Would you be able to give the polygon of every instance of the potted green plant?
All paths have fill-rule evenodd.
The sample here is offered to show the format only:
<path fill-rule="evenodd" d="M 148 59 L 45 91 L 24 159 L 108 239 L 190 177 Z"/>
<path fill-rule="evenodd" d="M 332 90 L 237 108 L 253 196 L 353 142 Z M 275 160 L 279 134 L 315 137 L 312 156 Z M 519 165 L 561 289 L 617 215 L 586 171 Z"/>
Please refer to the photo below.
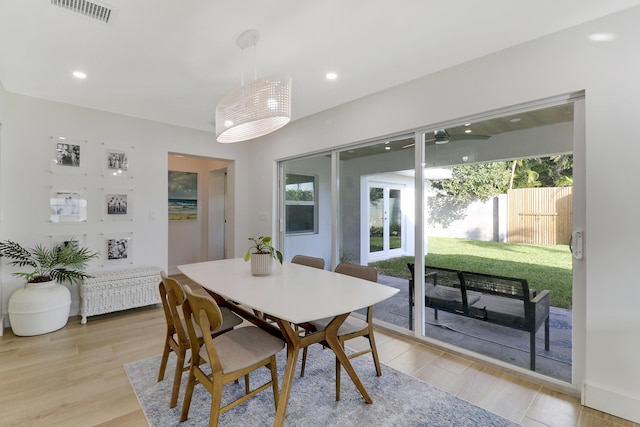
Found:
<path fill-rule="evenodd" d="M 19 271 L 12 274 L 25 280 L 26 284 L 12 293 L 9 299 L 8 309 L 11 326 L 15 334 L 22 336 L 38 335 L 59 329 L 66 325 L 70 311 L 71 299 L 69 289 L 62 283 L 68 283 L 72 284 L 90 276 L 84 272 L 89 261 L 99 255 L 78 245 L 77 241 L 72 240 L 50 248 L 38 244 L 33 248 L 28 249 L 13 241 L 8 240 L 0 242 L 0 257 L 11 259 L 9 265 L 20 268 L 29 267 L 29 271 Z"/>
<path fill-rule="evenodd" d="M 283 260 L 283 256 L 281 252 L 271 245 L 272 237 L 268 236 L 261 236 L 257 238 L 248 238 L 253 243 L 244 254 L 244 260 L 248 262 L 251 258 L 251 270 L 252 274 L 257 276 L 270 274 L 273 259 L 277 259 L 282 264 Z"/>

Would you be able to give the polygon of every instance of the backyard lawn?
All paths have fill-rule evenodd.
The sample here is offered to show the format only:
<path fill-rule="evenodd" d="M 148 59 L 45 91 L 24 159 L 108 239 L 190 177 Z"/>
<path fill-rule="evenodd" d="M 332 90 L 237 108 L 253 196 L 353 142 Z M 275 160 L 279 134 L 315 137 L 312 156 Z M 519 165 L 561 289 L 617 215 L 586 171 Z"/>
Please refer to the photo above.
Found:
<path fill-rule="evenodd" d="M 439 237 L 428 237 L 428 254 L 425 258 L 425 265 L 446 268 L 518 278 L 527 279 L 530 288 L 540 291 L 547 289 L 550 291 L 550 302 L 552 306 L 571 309 L 572 285 L 572 258 L 568 245 L 537 245 L 514 243 L 503 243 Z M 413 257 L 400 257 L 372 263 L 382 274 L 397 277 L 411 278 L 406 264 L 413 261 Z"/>

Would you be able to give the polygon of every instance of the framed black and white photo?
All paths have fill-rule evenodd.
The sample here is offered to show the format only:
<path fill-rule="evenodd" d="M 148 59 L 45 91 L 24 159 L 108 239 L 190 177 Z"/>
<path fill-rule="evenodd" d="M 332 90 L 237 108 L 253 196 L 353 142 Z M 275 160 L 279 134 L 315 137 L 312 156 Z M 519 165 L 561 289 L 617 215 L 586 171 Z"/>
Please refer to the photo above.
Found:
<path fill-rule="evenodd" d="M 120 264 L 122 263 L 127 264 L 133 264 L 133 250 L 132 241 L 133 243 L 132 233 L 119 233 L 121 234 L 103 235 L 103 246 L 101 259 L 103 260 L 103 265 Z"/>
<path fill-rule="evenodd" d="M 105 172 L 105 176 L 118 177 L 123 177 L 130 176 L 129 171 L 130 167 L 129 162 L 129 151 L 113 149 L 106 149 L 104 162 Z"/>
<path fill-rule="evenodd" d="M 72 235 L 53 235 L 49 236 L 51 244 L 50 247 L 56 247 L 63 248 L 69 245 L 72 245 L 76 248 L 86 247 L 86 235 L 84 234 Z"/>
<path fill-rule="evenodd" d="M 103 190 L 103 196 L 102 219 L 111 221 L 124 220 L 132 220 L 132 215 L 131 201 L 132 203 L 131 191 L 119 190 Z"/>
<path fill-rule="evenodd" d="M 75 140 L 64 137 L 50 137 L 52 151 L 51 166 L 52 173 L 86 173 L 87 141 L 83 140 Z"/>
<path fill-rule="evenodd" d="M 75 190 L 51 189 L 50 200 L 50 214 L 49 218 L 51 222 L 82 222 L 87 220 L 87 199 L 84 191 Z"/>

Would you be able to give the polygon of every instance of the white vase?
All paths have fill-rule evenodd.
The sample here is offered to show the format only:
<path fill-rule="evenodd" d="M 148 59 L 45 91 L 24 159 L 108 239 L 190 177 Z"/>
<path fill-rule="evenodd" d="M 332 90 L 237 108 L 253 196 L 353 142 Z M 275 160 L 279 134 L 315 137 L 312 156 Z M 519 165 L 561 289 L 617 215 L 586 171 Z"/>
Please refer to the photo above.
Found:
<path fill-rule="evenodd" d="M 65 326 L 68 320 L 71 302 L 70 291 L 66 286 L 54 281 L 40 283 L 28 283 L 23 287 L 13 292 L 9 299 L 8 306 L 8 311 L 11 327 L 15 335 L 22 336 L 30 336 L 43 334 L 57 330 Z"/>
<path fill-rule="evenodd" d="M 251 271 L 252 275 L 259 276 L 263 276 L 271 274 L 273 258 L 271 254 L 251 253 Z"/>

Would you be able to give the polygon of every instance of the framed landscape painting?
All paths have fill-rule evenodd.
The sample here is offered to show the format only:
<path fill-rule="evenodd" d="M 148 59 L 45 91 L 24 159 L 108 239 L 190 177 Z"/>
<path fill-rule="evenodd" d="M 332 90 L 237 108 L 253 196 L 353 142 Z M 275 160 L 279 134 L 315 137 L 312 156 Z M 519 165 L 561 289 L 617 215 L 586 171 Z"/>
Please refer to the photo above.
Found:
<path fill-rule="evenodd" d="M 198 173 L 188 172 L 168 171 L 168 216 L 170 221 L 193 221 L 197 220 L 198 212 L 198 189 L 197 187 Z"/>

